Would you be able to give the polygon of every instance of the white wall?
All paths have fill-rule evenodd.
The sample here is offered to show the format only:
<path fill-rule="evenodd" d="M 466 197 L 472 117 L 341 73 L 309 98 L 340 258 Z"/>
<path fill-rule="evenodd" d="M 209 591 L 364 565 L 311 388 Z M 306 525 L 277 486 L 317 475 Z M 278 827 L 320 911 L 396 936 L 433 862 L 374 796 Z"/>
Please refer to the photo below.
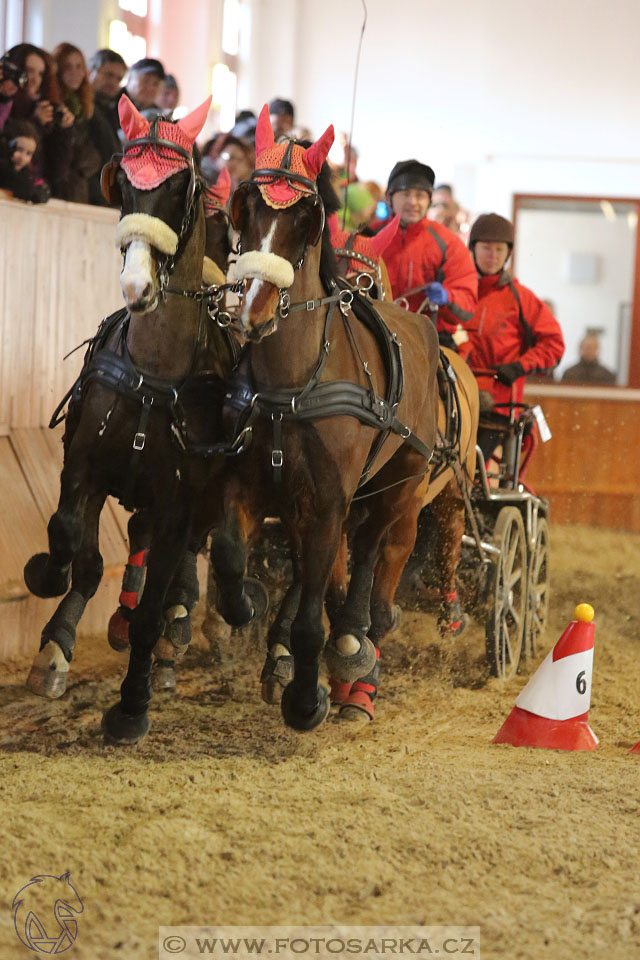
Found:
<path fill-rule="evenodd" d="M 361 152 L 360 176 L 384 181 L 395 159 L 417 156 L 434 165 L 438 179 L 455 181 L 464 203 L 476 211 L 491 209 L 510 215 L 512 193 L 534 191 L 636 194 L 640 180 L 640 127 L 629 120 L 637 113 L 637 38 L 640 32 L 640 4 L 635 0 L 612 0 L 604 7 L 595 0 L 482 0 L 453 0 L 440 4 L 417 0 L 367 0 L 368 24 L 363 44 L 354 139 Z M 348 130 L 357 42 L 362 20 L 360 0 L 251 0 L 260 26 L 256 61 L 247 65 L 254 108 L 278 93 L 285 96 L 290 69 L 295 72 L 291 91 L 301 120 L 319 134 L 329 122 Z M 292 23 L 295 27 L 297 53 L 288 47 Z"/>
<path fill-rule="evenodd" d="M 579 358 L 578 344 L 588 328 L 602 328 L 600 360 L 606 366 L 615 371 L 618 363 L 620 304 L 631 302 L 635 247 L 635 229 L 630 229 L 625 216 L 618 216 L 615 221 L 606 220 L 601 212 L 575 212 L 536 210 L 521 210 L 518 214 L 515 272 L 520 280 L 541 298 L 551 300 L 564 334 L 566 348 L 565 355 L 556 373 L 556 378 L 560 377 L 563 370 L 577 362 Z M 568 276 L 568 259 L 571 252 L 598 255 L 598 269 L 595 283 L 572 283 Z M 620 371 L 619 382 L 626 383 L 626 368 Z"/>

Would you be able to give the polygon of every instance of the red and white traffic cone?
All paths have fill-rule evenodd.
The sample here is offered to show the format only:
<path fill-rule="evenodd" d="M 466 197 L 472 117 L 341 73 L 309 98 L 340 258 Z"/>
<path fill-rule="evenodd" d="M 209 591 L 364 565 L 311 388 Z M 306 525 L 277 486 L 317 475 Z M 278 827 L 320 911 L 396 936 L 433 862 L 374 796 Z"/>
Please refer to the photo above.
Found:
<path fill-rule="evenodd" d="M 592 675 L 594 640 L 594 609 L 589 604 L 579 604 L 575 610 L 575 617 L 516 700 L 516 705 L 494 739 L 493 743 L 507 743 L 513 745 L 565 750 L 596 750 L 599 741 L 588 724 Z"/>

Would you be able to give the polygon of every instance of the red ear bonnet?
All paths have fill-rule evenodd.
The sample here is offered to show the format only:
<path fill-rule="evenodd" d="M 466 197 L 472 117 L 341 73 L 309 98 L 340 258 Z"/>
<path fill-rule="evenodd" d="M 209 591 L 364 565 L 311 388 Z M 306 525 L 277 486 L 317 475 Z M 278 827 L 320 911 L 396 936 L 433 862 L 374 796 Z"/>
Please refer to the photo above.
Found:
<path fill-rule="evenodd" d="M 330 126 L 319 140 L 306 149 L 296 144 L 290 149 L 288 170 L 315 182 L 334 140 L 334 126 Z M 271 125 L 268 105 L 265 105 L 259 115 L 256 130 L 256 170 L 286 168 L 282 167 L 290 142 L 276 143 Z M 268 205 L 277 208 L 284 208 L 292 205 L 305 195 L 312 191 L 299 181 L 289 181 L 285 178 L 274 180 L 266 176 L 253 178 L 258 183 L 263 198 Z"/>

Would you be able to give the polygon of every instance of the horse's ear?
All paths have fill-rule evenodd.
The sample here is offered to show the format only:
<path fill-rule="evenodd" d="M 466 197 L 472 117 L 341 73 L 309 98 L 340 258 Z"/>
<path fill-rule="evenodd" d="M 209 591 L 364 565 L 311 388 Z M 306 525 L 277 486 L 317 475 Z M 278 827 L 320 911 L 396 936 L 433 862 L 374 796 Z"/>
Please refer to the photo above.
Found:
<path fill-rule="evenodd" d="M 105 164 L 102 169 L 100 182 L 102 193 L 105 199 L 110 206 L 119 207 L 122 205 L 122 199 L 121 192 L 116 179 L 120 164 L 118 160 L 112 160 Z"/>
<path fill-rule="evenodd" d="M 275 141 L 273 130 L 270 119 L 269 108 L 265 103 L 259 115 L 256 128 L 255 142 L 256 152 L 256 158 L 274 145 Z"/>
<path fill-rule="evenodd" d="M 241 233 L 246 228 L 247 214 L 247 197 L 250 184 L 243 183 L 232 193 L 229 213 L 232 226 L 237 231 Z"/>
<path fill-rule="evenodd" d="M 207 119 L 212 99 L 211 94 L 202 104 L 186 116 L 177 122 L 177 125 L 189 140 L 193 144 L 200 133 Z"/>

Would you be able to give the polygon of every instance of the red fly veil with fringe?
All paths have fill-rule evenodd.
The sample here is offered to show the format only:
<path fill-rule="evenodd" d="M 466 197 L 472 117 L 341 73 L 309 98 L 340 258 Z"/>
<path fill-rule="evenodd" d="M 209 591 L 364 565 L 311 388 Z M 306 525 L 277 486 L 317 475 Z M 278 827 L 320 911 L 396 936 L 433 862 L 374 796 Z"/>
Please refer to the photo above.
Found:
<path fill-rule="evenodd" d="M 153 190 L 171 176 L 189 167 L 188 161 L 179 153 L 174 151 L 169 147 L 147 144 L 139 151 L 135 148 L 128 154 L 126 146 L 121 165 L 133 187 L 143 190 Z M 211 101 L 211 97 L 185 117 L 176 123 L 160 120 L 157 125 L 157 134 L 159 138 L 175 144 L 191 154 L 195 141 L 206 121 Z M 122 128 L 128 141 L 145 138 L 151 130 L 151 123 L 143 117 L 129 98 L 123 93 L 118 104 L 118 112 Z"/>
<path fill-rule="evenodd" d="M 331 124 L 320 138 L 307 149 L 295 144 L 291 148 L 289 168 L 292 172 L 315 182 L 334 140 L 334 128 Z M 268 105 L 265 105 L 260 113 L 256 129 L 256 172 L 265 169 L 283 169 L 282 164 L 289 147 L 289 142 L 276 144 L 270 120 Z M 302 197 L 311 193 L 311 189 L 299 182 L 265 176 L 254 176 L 254 181 L 258 184 L 262 197 L 266 204 L 274 208 L 285 208 L 294 204 Z"/>

